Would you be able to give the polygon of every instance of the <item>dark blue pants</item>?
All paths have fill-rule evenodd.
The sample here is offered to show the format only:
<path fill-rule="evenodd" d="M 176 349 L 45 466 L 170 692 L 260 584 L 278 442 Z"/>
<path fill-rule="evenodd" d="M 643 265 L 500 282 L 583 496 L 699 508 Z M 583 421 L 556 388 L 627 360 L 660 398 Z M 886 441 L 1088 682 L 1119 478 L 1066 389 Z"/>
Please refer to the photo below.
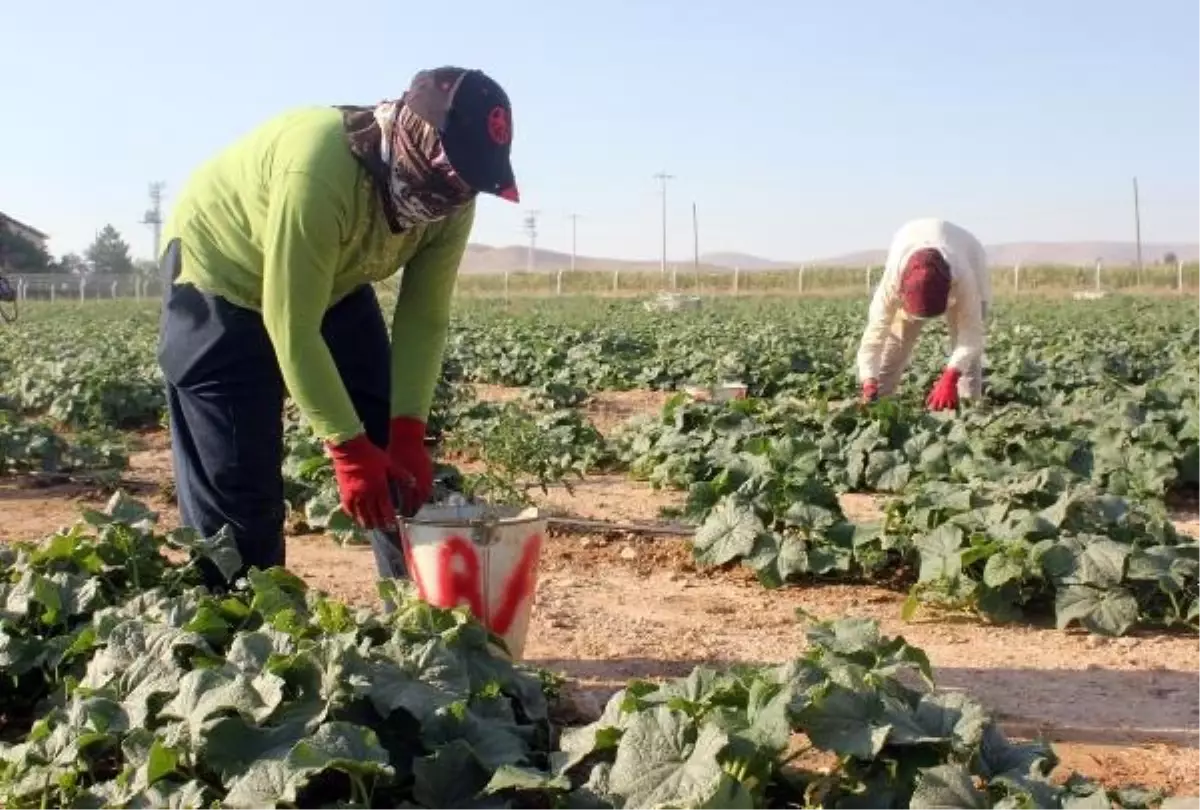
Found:
<path fill-rule="evenodd" d="M 283 418 L 285 387 L 273 348 L 259 314 L 187 285 L 170 284 L 179 274 L 181 260 L 178 240 L 170 243 L 162 258 L 165 287 L 158 353 L 159 363 L 166 379 L 175 481 L 182 523 L 208 536 L 229 525 L 246 568 L 285 565 L 284 527 L 285 507 L 281 467 L 284 455 Z M 387 447 L 390 415 L 390 345 L 384 321 L 373 288 L 364 285 L 333 306 L 323 319 L 322 333 L 370 440 L 382 449 Z M 381 577 L 405 577 L 404 562 L 394 535 L 372 531 L 371 540 Z"/>

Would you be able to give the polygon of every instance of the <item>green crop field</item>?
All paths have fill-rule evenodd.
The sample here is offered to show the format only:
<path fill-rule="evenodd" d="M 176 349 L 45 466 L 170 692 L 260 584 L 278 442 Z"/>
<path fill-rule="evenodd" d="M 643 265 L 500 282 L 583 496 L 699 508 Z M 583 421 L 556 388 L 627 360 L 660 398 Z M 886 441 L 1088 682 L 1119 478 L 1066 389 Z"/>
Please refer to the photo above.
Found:
<path fill-rule="evenodd" d="M 1141 768 L 1132 744 L 1093 769 L 1060 761 L 1059 746 L 1011 733 L 985 697 L 939 686 L 940 655 L 923 651 L 894 628 L 986 628 L 983 644 L 1101 651 L 1124 640 L 1193 657 L 1175 663 L 1194 694 L 1200 563 L 1194 518 L 1200 469 L 1200 328 L 1195 297 L 1112 297 L 1096 301 L 1002 298 L 990 318 L 984 401 L 945 415 L 921 407 L 945 357 L 944 326 L 928 330 L 899 396 L 862 407 L 852 364 L 866 310 L 866 298 L 708 298 L 695 310 L 653 312 L 631 298 L 459 299 L 431 420 L 442 486 L 492 500 L 545 504 L 546 493 L 602 480 L 623 498 L 650 494 L 671 505 L 654 517 L 687 535 L 674 577 L 749 601 L 815 594 L 798 616 L 791 650 L 758 644 L 752 654 L 705 661 L 680 678 L 667 671 L 625 674 L 590 714 L 562 709 L 579 673 L 546 662 L 570 657 L 543 641 L 537 661 L 513 665 L 465 610 L 435 610 L 395 583 L 378 584 L 400 607 L 388 615 L 329 577 L 317 584 L 282 568 L 255 573 L 226 594 L 209 593 L 199 582 L 197 559 L 236 571 L 238 556 L 225 534 L 203 539 L 162 519 L 173 485 L 162 473 L 148 495 L 121 491 L 146 447 L 167 428 L 155 350 L 158 310 L 150 301 L 25 302 L 19 321 L 0 329 L 0 522 L 16 519 L 20 492 L 84 481 L 91 490 L 77 522 L 0 542 L 0 807 L 455 807 L 1166 807 L 1197 791 L 1195 733 L 1168 752 L 1194 768 L 1178 776 Z M 285 472 L 290 531 L 349 554 L 363 540 L 343 512 L 320 442 L 289 412 Z M 823 594 L 848 591 L 885 600 L 891 631 L 866 614 L 810 616 Z M 749 399 L 722 403 L 690 400 L 684 385 L 745 382 Z M 592 418 L 618 392 L 638 392 L 655 405 L 605 421 Z M 1063 709 L 1037 698 L 1036 678 L 1020 699 L 1025 717 L 1056 723 Z M 1188 717 L 1197 704 L 1181 691 L 1162 705 Z M 741 615 L 714 613 L 699 624 L 723 631 Z M 874 504 L 869 515 L 846 507 L 858 495 Z M 532 625 L 557 640 L 550 619 Z M 636 576 L 615 565 L 607 577 Z"/>

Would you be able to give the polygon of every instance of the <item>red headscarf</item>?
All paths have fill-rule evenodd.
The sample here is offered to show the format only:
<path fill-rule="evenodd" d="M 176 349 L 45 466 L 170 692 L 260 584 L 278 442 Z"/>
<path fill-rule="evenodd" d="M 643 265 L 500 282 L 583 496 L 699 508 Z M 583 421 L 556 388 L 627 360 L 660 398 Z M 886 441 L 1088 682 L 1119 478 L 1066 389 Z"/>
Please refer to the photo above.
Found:
<path fill-rule="evenodd" d="M 900 287 L 900 298 L 904 310 L 915 317 L 928 318 L 943 315 L 947 309 L 952 277 L 949 265 L 942 253 L 935 248 L 924 248 L 916 251 L 909 257 L 901 274 Z"/>

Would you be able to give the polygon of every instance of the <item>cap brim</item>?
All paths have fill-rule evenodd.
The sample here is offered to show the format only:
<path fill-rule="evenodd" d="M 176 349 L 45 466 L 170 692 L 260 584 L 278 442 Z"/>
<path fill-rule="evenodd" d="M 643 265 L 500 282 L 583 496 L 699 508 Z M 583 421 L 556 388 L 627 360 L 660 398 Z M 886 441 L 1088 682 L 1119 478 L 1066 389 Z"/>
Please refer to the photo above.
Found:
<path fill-rule="evenodd" d="M 468 140 L 456 138 L 452 132 L 443 132 L 441 136 L 447 160 L 458 176 L 477 192 L 491 194 L 515 202 L 519 201 L 519 194 L 511 164 L 508 159 L 497 154 L 497 158 L 489 163 L 470 159 L 480 154 L 487 154 L 486 147 Z"/>

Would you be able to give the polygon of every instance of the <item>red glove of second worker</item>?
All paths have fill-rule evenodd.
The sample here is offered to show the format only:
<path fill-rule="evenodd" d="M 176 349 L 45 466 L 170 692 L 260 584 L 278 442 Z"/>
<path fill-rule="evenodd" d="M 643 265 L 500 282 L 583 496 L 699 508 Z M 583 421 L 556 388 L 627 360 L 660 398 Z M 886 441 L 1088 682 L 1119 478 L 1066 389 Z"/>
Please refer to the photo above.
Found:
<path fill-rule="evenodd" d="M 389 479 L 395 476 L 390 458 L 386 452 L 372 443 L 364 433 L 338 445 L 332 445 L 328 447 L 344 511 L 363 527 L 367 529 L 385 529 L 395 526 L 395 512 L 392 502 Z"/>
<path fill-rule="evenodd" d="M 426 428 L 425 422 L 414 418 L 401 416 L 391 419 L 388 453 L 392 468 L 404 497 L 403 514 L 412 517 L 428 500 L 433 490 L 433 468 L 432 461 L 424 443 Z"/>
<path fill-rule="evenodd" d="M 959 405 L 958 394 L 958 383 L 961 376 L 961 372 L 952 368 L 947 368 L 940 377 L 930 393 L 926 401 L 927 408 L 932 411 L 955 409 Z"/>
<path fill-rule="evenodd" d="M 862 382 L 861 391 L 861 401 L 864 403 L 870 403 L 876 401 L 879 395 L 879 388 L 878 381 L 872 377 Z"/>

